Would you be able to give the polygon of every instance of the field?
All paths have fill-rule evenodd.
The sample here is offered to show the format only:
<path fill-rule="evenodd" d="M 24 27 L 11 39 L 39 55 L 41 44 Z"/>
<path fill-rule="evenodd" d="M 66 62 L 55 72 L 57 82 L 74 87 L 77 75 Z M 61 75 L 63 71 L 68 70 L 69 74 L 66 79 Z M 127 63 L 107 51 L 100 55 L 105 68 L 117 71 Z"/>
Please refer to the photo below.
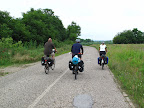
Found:
<path fill-rule="evenodd" d="M 124 90 L 129 96 L 131 100 L 135 103 L 136 107 L 144 108 L 144 44 L 107 44 L 107 48 L 108 50 L 107 55 L 109 58 L 109 63 L 108 65 L 110 69 L 113 73 L 115 77 L 118 81 L 121 86 L 122 90 Z M 98 50 L 99 45 L 98 44 L 96 45 L 90 45 L 96 47 Z"/>

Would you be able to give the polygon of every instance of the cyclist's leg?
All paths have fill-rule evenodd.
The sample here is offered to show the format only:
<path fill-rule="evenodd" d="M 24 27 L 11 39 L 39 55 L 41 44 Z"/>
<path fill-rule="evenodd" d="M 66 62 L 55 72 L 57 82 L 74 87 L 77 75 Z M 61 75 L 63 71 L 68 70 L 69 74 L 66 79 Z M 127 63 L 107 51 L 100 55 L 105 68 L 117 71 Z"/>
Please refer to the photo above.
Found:
<path fill-rule="evenodd" d="M 52 65 L 54 63 L 55 59 L 55 53 L 53 53 L 55 52 L 51 53 L 52 61 Z"/>
<path fill-rule="evenodd" d="M 100 56 L 103 54 L 104 55 L 107 53 L 104 51 L 100 51 Z M 101 56 L 100 58 L 100 65 L 101 63 Z M 105 57 L 104 56 L 104 61 L 105 61 Z"/>
<path fill-rule="evenodd" d="M 53 51 L 51 54 L 52 59 L 54 60 L 55 58 L 55 53 Z"/>
<path fill-rule="evenodd" d="M 104 58 L 105 64 L 107 61 L 106 52 L 104 52 L 105 57 Z"/>
<path fill-rule="evenodd" d="M 103 53 L 103 51 L 100 51 L 100 57 Z"/>
<path fill-rule="evenodd" d="M 103 53 L 103 51 L 100 51 L 100 58 L 99 59 L 100 63 L 99 61 L 101 67 L 101 56 Z"/>
<path fill-rule="evenodd" d="M 72 58 L 76 55 L 72 53 Z"/>
<path fill-rule="evenodd" d="M 82 58 L 81 54 L 78 54 L 78 56 L 80 59 L 81 61 L 82 59 Z"/>

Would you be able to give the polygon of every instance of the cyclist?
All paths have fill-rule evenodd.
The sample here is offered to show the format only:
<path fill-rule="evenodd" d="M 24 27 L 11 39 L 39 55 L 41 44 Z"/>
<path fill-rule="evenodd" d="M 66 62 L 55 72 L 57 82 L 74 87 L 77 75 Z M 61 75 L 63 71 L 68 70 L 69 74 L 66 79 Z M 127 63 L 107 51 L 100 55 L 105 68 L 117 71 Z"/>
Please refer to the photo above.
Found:
<path fill-rule="evenodd" d="M 50 37 L 46 43 L 45 42 L 44 49 L 44 54 L 47 58 L 48 57 L 51 55 L 52 59 L 55 60 L 55 53 L 53 51 L 54 48 L 56 53 L 56 51 L 57 51 L 53 43 L 52 44 L 52 39 Z"/>
<path fill-rule="evenodd" d="M 80 52 L 82 49 L 82 55 L 84 51 L 83 48 L 83 47 L 80 43 L 80 39 L 76 39 L 76 43 L 72 45 L 71 50 L 72 54 L 72 58 L 76 55 L 78 55 L 79 59 L 80 57 L 79 67 L 80 65 L 79 71 L 82 72 L 84 71 L 84 61 L 83 63 L 82 58 Z M 73 73 L 74 75 L 74 72 Z"/>
<path fill-rule="evenodd" d="M 102 54 L 106 55 L 107 49 L 107 47 L 103 41 L 99 48 L 99 53 L 101 57 Z M 100 66 L 101 64 L 101 59 L 100 61 Z"/>
<path fill-rule="evenodd" d="M 72 45 L 71 49 L 72 55 L 72 59 L 75 55 L 79 55 L 77 56 L 82 60 L 81 54 L 79 54 L 81 49 L 82 51 L 82 55 L 83 53 L 83 47 L 80 43 L 80 39 L 76 39 L 76 43 Z"/>

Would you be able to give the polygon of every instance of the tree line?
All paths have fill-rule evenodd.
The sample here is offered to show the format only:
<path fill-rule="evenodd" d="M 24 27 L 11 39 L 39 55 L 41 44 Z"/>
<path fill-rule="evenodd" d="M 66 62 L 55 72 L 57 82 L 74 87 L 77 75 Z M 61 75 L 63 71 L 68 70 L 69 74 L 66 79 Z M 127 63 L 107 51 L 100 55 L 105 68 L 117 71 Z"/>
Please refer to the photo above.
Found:
<path fill-rule="evenodd" d="M 62 22 L 59 18 L 58 16 L 54 15 L 54 12 L 50 9 L 40 9 L 34 10 L 32 7 L 29 12 L 28 10 L 26 13 L 22 13 L 22 18 L 14 18 L 9 15 L 9 12 L 5 11 L 0 11 L 0 39 L 5 38 L 12 38 L 15 42 L 22 41 L 23 43 L 32 41 L 38 43 L 36 44 L 41 44 L 45 43 L 48 39 L 50 37 L 54 40 L 58 42 L 61 41 L 69 40 L 74 41 L 81 33 L 81 27 L 74 22 L 72 20 L 72 22 L 66 29 L 64 26 Z"/>
<path fill-rule="evenodd" d="M 124 31 L 117 34 L 113 39 L 113 43 L 116 44 L 139 44 L 144 43 L 144 33 L 139 30 L 136 28 L 132 29 L 134 30 L 124 30 Z"/>

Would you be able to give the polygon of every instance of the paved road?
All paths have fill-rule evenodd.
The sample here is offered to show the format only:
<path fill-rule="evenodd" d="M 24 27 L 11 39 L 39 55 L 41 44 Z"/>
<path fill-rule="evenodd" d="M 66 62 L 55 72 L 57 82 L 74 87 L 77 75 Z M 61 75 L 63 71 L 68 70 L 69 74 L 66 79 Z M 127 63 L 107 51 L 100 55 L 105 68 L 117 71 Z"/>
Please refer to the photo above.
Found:
<path fill-rule="evenodd" d="M 74 80 L 74 76 L 70 70 L 68 68 L 68 62 L 71 58 L 71 54 L 64 54 L 60 56 L 56 57 L 56 67 L 54 71 L 51 70 L 49 74 L 47 76 L 44 72 L 44 67 L 41 66 L 40 62 L 36 63 L 36 65 L 31 66 L 19 71 L 0 78 L 0 108 L 75 108 L 74 105 L 79 105 L 78 108 L 91 108 L 91 104 L 92 104 L 92 108 L 129 108 L 129 104 L 128 104 L 114 81 L 112 76 L 107 67 L 106 68 L 105 66 L 103 71 L 100 66 L 97 63 L 97 61 L 98 53 L 96 49 L 91 47 L 84 47 L 85 55 L 84 53 L 83 58 L 85 65 L 85 70 L 83 73 L 79 73 L 78 78 L 77 80 Z M 89 106 L 85 105 L 89 104 Z"/>

